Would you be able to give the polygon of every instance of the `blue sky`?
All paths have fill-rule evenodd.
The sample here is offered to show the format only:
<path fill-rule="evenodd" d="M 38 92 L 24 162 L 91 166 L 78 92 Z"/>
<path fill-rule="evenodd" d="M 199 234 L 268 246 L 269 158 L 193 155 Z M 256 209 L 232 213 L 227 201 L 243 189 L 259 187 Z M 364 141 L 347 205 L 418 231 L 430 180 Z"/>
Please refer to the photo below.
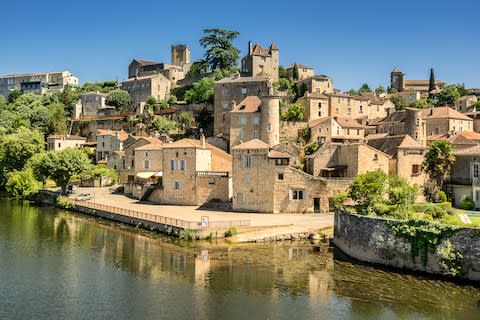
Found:
<path fill-rule="evenodd" d="M 315 67 L 317 73 L 330 75 L 333 79 L 335 87 L 344 90 L 358 87 L 365 82 L 374 87 L 380 84 L 388 86 L 390 71 L 397 65 L 406 73 L 406 79 L 427 79 L 430 67 L 435 68 L 436 78 L 451 83 L 464 83 L 468 87 L 480 87 L 480 1 L 476 0 L 358 1 L 308 1 L 226 1 L 133 1 L 93 0 L 74 1 L 36 0 L 2 2 L 1 20 L 0 74 L 58 70 L 70 70 L 79 77 L 81 82 L 115 79 L 120 81 L 126 78 L 128 65 L 133 57 L 170 62 L 170 44 L 185 43 L 192 49 L 192 60 L 201 58 L 204 50 L 197 44 L 204 28 L 219 27 L 241 32 L 235 43 L 244 56 L 248 40 L 267 46 L 274 40 L 280 50 L 280 63 L 285 66 L 295 62 Z"/>

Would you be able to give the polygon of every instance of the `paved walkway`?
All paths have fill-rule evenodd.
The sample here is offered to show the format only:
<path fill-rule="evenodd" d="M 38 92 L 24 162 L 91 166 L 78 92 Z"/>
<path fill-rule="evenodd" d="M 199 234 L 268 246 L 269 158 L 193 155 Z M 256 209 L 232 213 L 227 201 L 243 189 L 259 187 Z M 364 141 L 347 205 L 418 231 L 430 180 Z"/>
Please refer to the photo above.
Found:
<path fill-rule="evenodd" d="M 190 221 L 200 221 L 202 216 L 208 216 L 210 221 L 250 220 L 252 227 L 292 226 L 300 227 L 310 230 L 316 230 L 331 227 L 333 227 L 333 214 L 274 214 L 246 213 L 228 212 L 220 211 L 200 210 L 195 206 L 178 206 L 150 204 L 142 204 L 135 200 L 120 194 L 114 194 L 110 193 L 109 188 L 79 188 L 75 195 L 83 193 L 89 193 L 93 195 L 91 202 L 116 207 L 154 214 L 157 214 L 162 216 Z"/>

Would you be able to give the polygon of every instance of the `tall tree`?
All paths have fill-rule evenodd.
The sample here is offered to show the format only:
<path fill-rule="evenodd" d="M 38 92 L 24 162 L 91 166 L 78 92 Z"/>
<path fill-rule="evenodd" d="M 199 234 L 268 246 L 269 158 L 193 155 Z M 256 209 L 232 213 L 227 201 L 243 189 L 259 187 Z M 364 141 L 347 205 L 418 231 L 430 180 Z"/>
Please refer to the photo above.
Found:
<path fill-rule="evenodd" d="M 371 90 L 368 84 L 367 83 L 363 83 L 359 89 L 358 92 L 360 93 L 364 93 L 371 92 Z"/>
<path fill-rule="evenodd" d="M 436 141 L 431 144 L 429 151 L 426 153 L 423 165 L 425 170 L 434 181 L 439 190 L 442 188 L 444 180 L 451 168 L 455 161 L 455 157 L 453 154 L 453 146 L 449 142 L 445 141 Z"/>
<path fill-rule="evenodd" d="M 298 65 L 295 63 L 293 67 L 292 76 L 292 77 L 294 81 L 298 81 L 299 79 L 299 74 Z"/>
<path fill-rule="evenodd" d="M 436 89 L 435 78 L 434 74 L 434 70 L 432 67 L 430 70 L 429 88 L 429 92 L 430 92 Z"/>
<path fill-rule="evenodd" d="M 460 98 L 460 93 L 457 86 L 455 85 L 447 85 L 436 96 L 437 101 L 437 105 L 453 105 L 456 100 Z"/>
<path fill-rule="evenodd" d="M 90 168 L 91 168 L 91 163 L 89 158 L 87 154 L 81 150 L 77 149 L 72 149 L 68 148 L 58 152 L 53 157 L 53 168 L 51 174 L 51 178 L 56 182 L 57 186 L 59 186 L 64 190 L 65 190 L 72 177 L 79 175 Z M 47 161 L 51 161 L 46 158 L 45 159 Z"/>
<path fill-rule="evenodd" d="M 386 191 L 388 177 L 382 170 L 378 170 L 357 175 L 350 185 L 349 194 L 350 198 L 355 201 L 355 206 L 357 213 L 365 215 L 373 212 L 375 205 L 382 202 Z"/>
<path fill-rule="evenodd" d="M 127 108 L 130 104 L 131 102 L 131 98 L 128 92 L 124 90 L 117 89 L 112 91 L 108 93 L 106 99 L 106 103 L 107 105 L 116 107 L 119 110 L 123 110 Z"/>
<path fill-rule="evenodd" d="M 386 92 L 386 89 L 381 85 L 380 85 L 375 89 L 375 93 L 378 95 L 382 94 Z"/>
<path fill-rule="evenodd" d="M 204 60 L 209 66 L 212 71 L 216 69 L 225 70 L 231 69 L 237 66 L 240 53 L 240 50 L 233 45 L 232 42 L 239 34 L 239 32 L 216 28 L 209 29 L 204 29 L 203 31 L 205 35 L 199 40 L 203 48 L 207 49 L 204 55 Z"/>

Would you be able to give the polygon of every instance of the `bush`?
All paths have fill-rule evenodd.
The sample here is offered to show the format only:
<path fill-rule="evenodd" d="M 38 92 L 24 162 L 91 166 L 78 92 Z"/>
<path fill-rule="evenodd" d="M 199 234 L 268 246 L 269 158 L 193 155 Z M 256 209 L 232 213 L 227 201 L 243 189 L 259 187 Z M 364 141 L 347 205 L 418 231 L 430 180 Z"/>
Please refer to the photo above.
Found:
<path fill-rule="evenodd" d="M 470 197 L 466 197 L 462 199 L 459 205 L 460 208 L 466 210 L 471 210 L 475 209 L 475 202 Z"/>
<path fill-rule="evenodd" d="M 342 209 L 344 208 L 344 204 L 346 201 L 348 197 L 348 193 L 346 192 L 339 192 L 341 193 L 337 193 L 333 198 L 333 205 L 335 209 Z"/>
<path fill-rule="evenodd" d="M 440 219 L 444 218 L 447 214 L 447 213 L 446 209 L 441 206 L 428 206 L 424 213 L 426 216 L 430 216 L 434 219 Z"/>
<path fill-rule="evenodd" d="M 230 227 L 225 233 L 225 237 L 229 237 L 234 236 L 237 234 L 237 231 L 235 227 Z"/>
<path fill-rule="evenodd" d="M 193 230 L 189 229 L 180 230 L 180 231 L 178 235 L 179 239 L 186 240 L 195 240 L 195 232 Z"/>
<path fill-rule="evenodd" d="M 445 202 L 447 201 L 447 197 L 445 192 L 443 191 L 439 191 L 437 194 L 436 199 L 437 201 L 435 202 Z"/>
<path fill-rule="evenodd" d="M 304 151 L 305 151 L 305 155 L 310 155 L 314 153 L 319 147 L 318 143 L 316 141 L 305 146 Z"/>
<path fill-rule="evenodd" d="M 375 213 L 379 216 L 389 216 L 391 215 L 395 212 L 396 206 L 382 203 L 379 203 L 375 205 L 374 209 Z"/>

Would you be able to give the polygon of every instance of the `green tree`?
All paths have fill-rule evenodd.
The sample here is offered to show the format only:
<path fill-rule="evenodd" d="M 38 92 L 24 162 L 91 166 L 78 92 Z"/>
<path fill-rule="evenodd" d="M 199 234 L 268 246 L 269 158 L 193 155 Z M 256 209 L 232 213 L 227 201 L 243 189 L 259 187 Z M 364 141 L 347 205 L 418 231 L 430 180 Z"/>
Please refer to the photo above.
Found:
<path fill-rule="evenodd" d="M 383 200 L 387 186 L 387 181 L 388 177 L 382 170 L 378 170 L 357 175 L 350 185 L 349 194 L 350 198 L 355 201 L 355 207 L 358 214 L 366 215 L 367 214 L 372 213 L 375 205 L 383 202 Z"/>
<path fill-rule="evenodd" d="M 240 50 L 235 47 L 232 42 L 239 34 L 239 32 L 216 28 L 212 28 L 210 29 L 204 29 L 203 31 L 205 35 L 200 39 L 201 46 L 206 49 L 204 56 L 204 60 L 209 66 L 210 70 L 220 69 L 221 70 L 228 70 L 237 66 Z"/>
<path fill-rule="evenodd" d="M 279 79 L 287 79 L 287 73 L 286 69 L 282 66 L 279 66 L 278 73 Z"/>
<path fill-rule="evenodd" d="M 64 108 L 63 104 L 55 103 L 48 106 L 48 133 L 55 134 L 65 134 L 67 131 L 67 115 Z"/>
<path fill-rule="evenodd" d="M 8 103 L 14 103 L 18 97 L 19 97 L 23 94 L 22 91 L 18 90 L 13 90 L 9 92 L 8 97 Z"/>
<path fill-rule="evenodd" d="M 455 161 L 455 157 L 453 153 L 453 146 L 449 142 L 445 141 L 436 141 L 431 144 L 429 149 L 425 156 L 424 162 L 423 163 L 424 169 L 430 177 L 435 183 L 436 187 L 440 190 L 442 189 L 444 179 L 448 174 L 451 168 Z"/>
<path fill-rule="evenodd" d="M 86 153 L 78 149 L 74 149 L 68 148 L 61 151 L 57 152 L 55 157 L 53 157 L 53 169 L 51 173 L 51 177 L 62 190 L 65 190 L 72 177 L 81 175 L 85 171 L 91 168 L 91 163 Z"/>
<path fill-rule="evenodd" d="M 292 103 L 294 104 L 289 105 L 287 110 L 286 112 L 282 114 L 282 119 L 286 121 L 292 121 L 303 120 L 304 116 L 305 108 L 304 106 L 298 103 Z"/>
<path fill-rule="evenodd" d="M 282 91 L 286 91 L 291 89 L 292 85 L 292 84 L 289 79 L 284 78 L 280 78 L 279 80 L 273 83 L 273 85 L 277 90 Z"/>
<path fill-rule="evenodd" d="M 32 170 L 29 168 L 19 171 L 15 171 L 8 173 L 5 188 L 8 193 L 12 196 L 20 198 L 26 198 L 32 194 L 36 193 L 41 187 L 40 183 L 36 180 Z"/>
<path fill-rule="evenodd" d="M 181 112 L 178 118 L 178 122 L 183 126 L 187 126 L 188 125 L 192 122 L 193 118 L 192 114 L 189 112 Z"/>
<path fill-rule="evenodd" d="M 416 187 L 409 184 L 405 179 L 400 177 L 393 176 L 388 178 L 388 191 L 389 201 L 391 205 L 395 205 L 398 211 L 402 212 L 406 212 L 409 206 L 410 206 L 414 203 L 418 191 Z"/>
<path fill-rule="evenodd" d="M 436 89 L 435 77 L 433 68 L 430 69 L 429 87 L 429 92 L 431 92 Z"/>
<path fill-rule="evenodd" d="M 299 74 L 298 65 L 295 63 L 293 67 L 292 77 L 294 81 L 298 81 L 299 79 Z"/>
<path fill-rule="evenodd" d="M 150 131 L 152 131 L 156 132 L 160 134 L 167 134 L 171 132 L 175 129 L 177 128 L 177 123 L 163 116 L 154 116 L 150 123 L 149 128 Z"/>
<path fill-rule="evenodd" d="M 214 80 L 210 78 L 206 77 L 199 81 L 194 83 L 192 88 L 185 92 L 185 100 L 189 103 L 195 103 L 208 102 L 213 103 L 214 91 Z"/>
<path fill-rule="evenodd" d="M 117 89 L 112 91 L 107 94 L 106 101 L 106 105 L 116 107 L 118 111 L 119 110 L 123 111 L 124 110 L 129 106 L 131 102 L 131 98 L 128 92 L 124 90 Z"/>
<path fill-rule="evenodd" d="M 25 168 L 31 169 L 36 179 L 41 182 L 43 187 L 45 187 L 47 179 L 50 178 L 55 166 L 54 165 L 57 160 L 56 159 L 57 154 L 52 151 L 44 152 L 35 154 L 30 158 L 26 164 Z"/>
<path fill-rule="evenodd" d="M 447 85 L 436 95 L 437 103 L 438 106 L 447 105 L 453 105 L 455 101 L 459 98 L 460 98 L 460 93 L 456 85 Z"/>
<path fill-rule="evenodd" d="M 66 86 L 60 93 L 58 96 L 59 101 L 65 106 L 65 110 L 66 110 L 68 114 L 72 114 L 72 112 L 80 97 L 81 92 L 70 87 L 71 86 Z"/>
<path fill-rule="evenodd" d="M 375 93 L 378 95 L 385 93 L 386 93 L 386 89 L 381 85 L 380 85 L 375 89 Z"/>
<path fill-rule="evenodd" d="M 308 90 L 307 86 L 305 82 L 302 82 L 299 88 L 298 89 L 298 97 L 303 97 Z"/>
<path fill-rule="evenodd" d="M 366 93 L 371 92 L 371 90 L 368 84 L 367 83 L 363 83 L 359 89 L 358 92 L 361 93 Z"/>
<path fill-rule="evenodd" d="M 405 97 L 401 94 L 397 94 L 399 93 L 395 94 L 391 97 L 391 100 L 394 105 L 395 105 L 395 109 L 398 110 L 404 110 L 408 105 L 408 103 Z"/>
<path fill-rule="evenodd" d="M 207 62 L 203 60 L 198 60 L 194 62 L 191 65 L 188 73 L 190 77 L 196 76 L 199 75 L 207 74 L 209 66 Z"/>

